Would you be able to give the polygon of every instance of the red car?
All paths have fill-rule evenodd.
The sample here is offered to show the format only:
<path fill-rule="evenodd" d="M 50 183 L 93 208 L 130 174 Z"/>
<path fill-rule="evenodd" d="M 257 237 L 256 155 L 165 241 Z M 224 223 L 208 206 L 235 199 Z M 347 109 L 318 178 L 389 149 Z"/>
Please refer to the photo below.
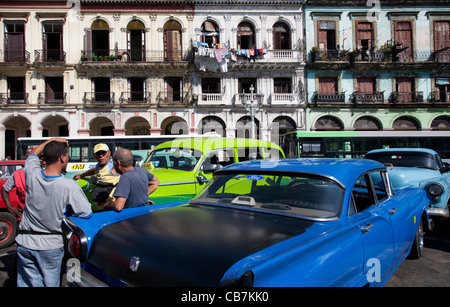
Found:
<path fill-rule="evenodd" d="M 13 243 L 15 238 L 16 233 L 17 221 L 16 217 L 7 210 L 3 199 L 0 194 L 0 248 L 6 247 Z M 24 167 L 26 161 L 18 160 L 8 160 L 4 161 L 0 161 L 0 189 L 8 179 L 15 171 L 20 169 Z M 14 188 L 9 192 L 10 199 L 12 206 L 18 206 L 18 201 L 16 193 L 16 188 Z"/>

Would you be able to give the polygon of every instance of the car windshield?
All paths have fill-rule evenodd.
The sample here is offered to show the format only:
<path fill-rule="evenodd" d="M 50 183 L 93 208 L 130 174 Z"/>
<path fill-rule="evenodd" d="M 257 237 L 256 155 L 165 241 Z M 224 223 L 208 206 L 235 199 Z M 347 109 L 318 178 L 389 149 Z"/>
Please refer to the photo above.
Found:
<path fill-rule="evenodd" d="M 388 151 L 384 152 L 377 152 L 368 154 L 363 158 L 377 161 L 386 165 L 390 165 L 398 167 L 411 167 L 424 168 L 436 170 L 437 168 L 436 162 L 434 157 L 432 154 L 424 152 L 418 152 L 410 151 L 412 152 L 400 151 Z"/>
<path fill-rule="evenodd" d="M 202 155 L 201 151 L 192 149 L 167 148 L 165 149 L 160 149 L 152 151 L 148 158 L 146 159 L 145 163 L 151 163 L 154 168 L 166 168 L 176 169 L 184 171 L 192 171 L 195 167 L 197 163 Z"/>
<path fill-rule="evenodd" d="M 280 212 L 297 215 L 310 218 L 318 218 L 327 219 L 337 217 L 340 212 L 344 191 L 338 184 L 326 178 L 308 175 L 299 174 L 261 173 L 228 173 L 217 175 L 207 188 L 193 202 L 220 204 L 235 206 L 249 207 L 281 213 Z"/>

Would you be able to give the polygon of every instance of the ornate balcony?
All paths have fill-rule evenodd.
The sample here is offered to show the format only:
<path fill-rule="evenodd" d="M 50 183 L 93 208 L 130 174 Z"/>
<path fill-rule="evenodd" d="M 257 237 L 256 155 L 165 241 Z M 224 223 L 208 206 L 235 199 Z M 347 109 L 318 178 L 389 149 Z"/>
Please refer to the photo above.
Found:
<path fill-rule="evenodd" d="M 341 104 L 345 103 L 345 92 L 315 92 L 313 97 L 313 101 L 317 104 L 323 103 L 327 104 L 331 103 L 332 104 Z"/>
<path fill-rule="evenodd" d="M 423 103 L 424 101 L 423 96 L 423 92 L 421 91 L 413 91 L 411 92 L 392 92 L 391 96 L 390 97 L 391 102 L 395 103 L 396 104 L 402 104 Z"/>
<path fill-rule="evenodd" d="M 34 62 L 37 63 L 65 63 L 66 57 L 66 53 L 62 50 L 58 49 L 56 50 L 48 49 L 46 50 L 35 50 L 35 57 Z"/>
<path fill-rule="evenodd" d="M 38 103 L 41 105 L 61 105 L 66 103 L 67 92 L 58 92 L 50 93 L 40 92 L 38 95 Z"/>
<path fill-rule="evenodd" d="M 352 98 L 354 103 L 359 104 L 379 104 L 384 103 L 384 91 L 382 92 L 366 92 L 356 91 L 352 93 Z"/>
<path fill-rule="evenodd" d="M 28 103 L 28 99 L 29 95 L 28 93 L 20 92 L 12 92 L 8 93 L 0 93 L 0 100 L 2 105 L 27 105 Z"/>
<path fill-rule="evenodd" d="M 119 99 L 122 104 L 130 104 L 128 105 L 135 104 L 149 104 L 151 101 L 151 94 L 147 92 L 139 91 L 138 92 L 134 91 L 135 92 L 122 92 L 120 99 Z"/>
<path fill-rule="evenodd" d="M 89 104 L 93 105 L 100 104 L 104 105 L 105 104 L 109 104 L 113 105 L 114 104 L 114 100 L 115 94 L 112 92 L 86 92 L 85 91 L 83 100 L 84 104 Z"/>
<path fill-rule="evenodd" d="M 162 50 L 124 49 L 106 49 L 104 50 L 82 50 L 81 62 L 93 63 L 112 62 L 130 63 L 147 62 L 165 62 L 188 61 L 190 58 L 190 53 L 186 51 L 166 51 Z"/>

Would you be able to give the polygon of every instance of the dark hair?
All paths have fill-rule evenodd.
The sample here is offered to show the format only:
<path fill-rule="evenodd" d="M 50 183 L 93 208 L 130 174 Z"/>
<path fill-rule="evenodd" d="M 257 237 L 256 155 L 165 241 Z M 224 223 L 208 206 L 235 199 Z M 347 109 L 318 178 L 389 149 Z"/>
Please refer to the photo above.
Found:
<path fill-rule="evenodd" d="M 58 161 L 59 157 L 62 155 L 66 155 L 68 151 L 68 147 L 67 143 L 63 142 L 53 141 L 47 144 L 44 148 L 43 155 L 44 161 L 48 164 L 46 165 L 52 164 Z"/>
<path fill-rule="evenodd" d="M 131 152 L 127 149 L 119 149 L 114 153 L 113 158 L 114 161 L 120 161 L 123 167 L 128 167 L 133 165 L 133 156 Z"/>

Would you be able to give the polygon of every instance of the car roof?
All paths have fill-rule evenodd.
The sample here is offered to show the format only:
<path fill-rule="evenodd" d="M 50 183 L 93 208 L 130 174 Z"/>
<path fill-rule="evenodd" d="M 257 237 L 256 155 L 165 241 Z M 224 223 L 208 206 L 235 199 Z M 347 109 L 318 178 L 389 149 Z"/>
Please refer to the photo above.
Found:
<path fill-rule="evenodd" d="M 162 143 L 156 146 L 154 150 L 163 148 L 174 147 L 186 148 L 201 149 L 206 152 L 215 149 L 227 148 L 240 147 L 255 147 L 264 146 L 270 148 L 276 148 L 280 150 L 282 149 L 274 143 L 266 141 L 254 139 L 238 138 L 224 138 L 208 137 L 204 138 L 200 137 L 194 137 L 192 138 L 182 138 Z"/>
<path fill-rule="evenodd" d="M 269 160 L 263 160 L 247 161 L 233 164 L 222 169 L 218 173 L 230 171 L 250 171 L 289 172 L 310 173 L 333 178 L 346 187 L 352 186 L 359 176 L 363 173 L 376 169 L 387 169 L 384 165 L 376 161 L 359 159 L 328 159 L 320 158 L 318 159 L 291 159 Z"/>
<path fill-rule="evenodd" d="M 377 149 L 369 151 L 366 155 L 370 153 L 387 152 L 425 152 L 436 156 L 437 152 L 431 149 L 425 148 L 390 148 L 388 149 Z"/>

